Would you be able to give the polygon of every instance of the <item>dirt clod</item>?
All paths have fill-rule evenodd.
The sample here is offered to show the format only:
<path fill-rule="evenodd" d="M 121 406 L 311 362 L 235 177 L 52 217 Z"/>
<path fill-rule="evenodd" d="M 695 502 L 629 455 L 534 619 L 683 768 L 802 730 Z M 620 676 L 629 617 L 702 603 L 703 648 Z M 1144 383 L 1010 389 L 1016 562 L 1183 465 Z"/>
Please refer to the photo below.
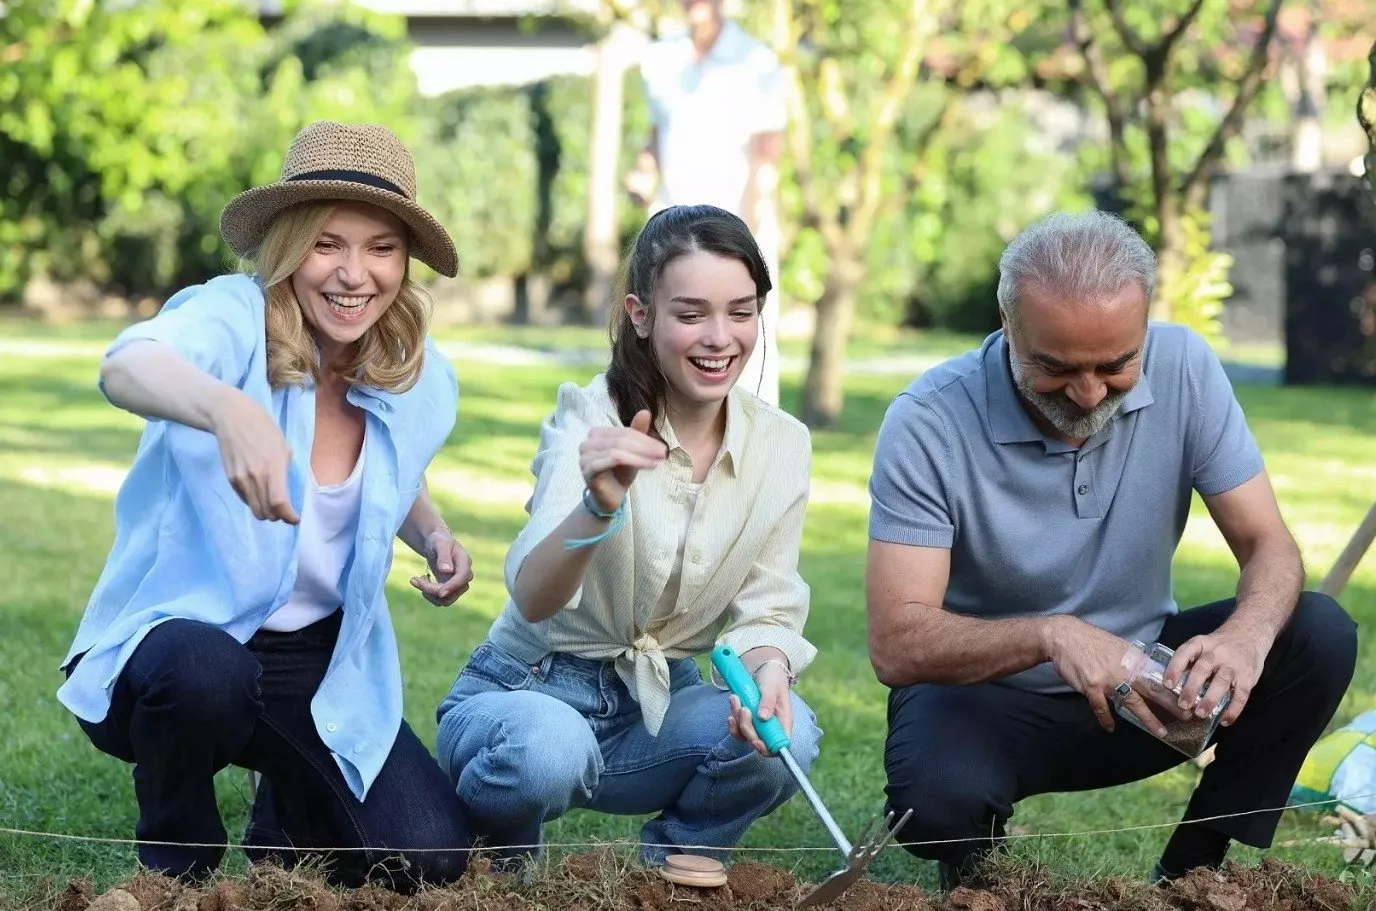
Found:
<path fill-rule="evenodd" d="M 407 905 L 406 897 L 380 885 L 369 884 L 347 892 L 339 904 L 340 911 L 399 911 Z"/>
<path fill-rule="evenodd" d="M 673 884 L 654 874 L 637 873 L 629 878 L 624 894 L 628 897 L 617 909 L 624 908 L 630 911 L 732 911 L 739 906 L 733 902 L 728 890 L 722 887 L 702 888 Z"/>
<path fill-rule="evenodd" d="M 570 878 L 580 881 L 594 881 L 614 871 L 617 865 L 617 861 L 610 851 L 604 850 L 568 855 L 562 863 L 563 872 Z"/>
<path fill-rule="evenodd" d="M 951 906 L 966 911 L 1006 911 L 1004 901 L 996 895 L 988 891 L 960 887 L 950 892 L 949 899 Z"/>
<path fill-rule="evenodd" d="M 142 911 L 172 911 L 176 895 L 184 888 L 171 878 L 157 873 L 141 873 L 131 879 L 124 889 L 138 901 Z"/>
<path fill-rule="evenodd" d="M 1206 894 L 1208 904 L 1219 911 L 1243 911 L 1248 903 L 1247 895 L 1237 886 L 1230 884 L 1222 884 L 1217 888 L 1209 890 Z"/>
<path fill-rule="evenodd" d="M 90 911 L 140 911 L 140 902 L 126 889 L 114 888 L 94 899 L 89 906 Z"/>
<path fill-rule="evenodd" d="M 288 871 L 270 863 L 251 868 L 246 888 L 238 899 L 238 907 L 244 911 L 339 911 L 342 905 L 339 893 L 329 887 L 318 877 L 295 871 Z M 371 898 L 375 887 L 366 887 L 357 898 L 360 902 Z"/>
<path fill-rule="evenodd" d="M 785 871 L 768 865 L 754 862 L 741 862 L 732 866 L 728 873 L 728 885 L 733 896 L 741 903 L 770 902 L 788 894 L 794 889 L 796 883 L 792 875 Z"/>
<path fill-rule="evenodd" d="M 94 893 L 91 881 L 86 878 L 71 881 L 55 901 L 53 907 L 54 911 L 87 911 L 92 902 Z"/>
<path fill-rule="evenodd" d="M 631 907 L 638 911 L 669 911 L 673 902 L 668 891 L 674 886 L 664 881 L 647 880 L 633 885 L 629 892 L 629 899 Z"/>
<path fill-rule="evenodd" d="M 854 884 L 832 907 L 846 911 L 934 911 L 921 890 L 911 885 L 882 883 L 867 880 Z"/>
<path fill-rule="evenodd" d="M 197 905 L 197 911 L 244 911 L 244 889 L 238 884 L 231 881 L 223 881 L 216 884 L 213 890 L 201 896 Z"/>

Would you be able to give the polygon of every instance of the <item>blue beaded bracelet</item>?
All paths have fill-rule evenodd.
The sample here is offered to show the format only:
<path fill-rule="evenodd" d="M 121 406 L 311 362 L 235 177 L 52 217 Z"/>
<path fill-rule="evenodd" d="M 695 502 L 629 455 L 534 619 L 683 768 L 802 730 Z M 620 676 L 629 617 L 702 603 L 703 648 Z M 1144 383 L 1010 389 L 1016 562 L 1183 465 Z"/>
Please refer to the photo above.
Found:
<path fill-rule="evenodd" d="M 582 504 L 591 514 L 600 519 L 611 519 L 610 524 L 604 531 L 597 535 L 580 539 L 566 539 L 564 546 L 566 550 L 575 550 L 594 545 L 615 534 L 620 528 L 624 522 L 624 516 L 626 499 L 624 497 L 617 509 L 609 513 L 599 508 L 592 499 L 590 490 L 585 488 L 582 497 Z"/>

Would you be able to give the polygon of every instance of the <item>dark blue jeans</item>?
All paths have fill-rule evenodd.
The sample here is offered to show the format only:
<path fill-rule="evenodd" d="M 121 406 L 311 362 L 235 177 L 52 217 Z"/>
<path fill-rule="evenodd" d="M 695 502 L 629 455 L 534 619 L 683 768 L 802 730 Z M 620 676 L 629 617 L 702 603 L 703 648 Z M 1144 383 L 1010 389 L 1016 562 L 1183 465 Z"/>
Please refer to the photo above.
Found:
<path fill-rule="evenodd" d="M 961 841 L 907 847 L 912 855 L 948 864 L 943 877 L 971 872 L 1002 839 L 1017 802 L 1034 795 L 1099 789 L 1144 779 L 1185 762 L 1183 755 L 1120 718 L 1113 733 L 1102 730 L 1086 699 L 1078 694 L 1039 694 L 988 683 L 964 687 L 920 684 L 893 690 L 889 697 L 886 754 L 888 808 L 915 811 L 897 839 L 901 842 Z M 1232 727 L 1216 729 L 1216 760 L 1207 767 L 1183 816 L 1184 821 L 1232 814 L 1246 814 L 1199 824 L 1252 847 L 1269 848 L 1286 799 L 1306 756 L 1334 714 L 1355 671 L 1357 625 L 1335 601 L 1323 594 L 1303 591 L 1291 619 L 1272 646 L 1245 709 Z M 1216 630 L 1234 611 L 1234 598 L 1180 612 L 1167 619 L 1159 640 L 1174 649 L 1190 638 Z"/>
<path fill-rule="evenodd" d="M 79 723 L 99 750 L 133 764 L 134 789 L 140 813 L 135 836 L 141 842 L 176 842 L 180 845 L 139 844 L 139 860 L 150 869 L 198 881 L 217 868 L 225 850 L 215 847 L 181 847 L 187 843 L 222 844 L 228 840 L 212 786 L 214 774 L 233 764 L 262 774 L 245 840 L 250 861 L 276 860 L 289 867 L 310 855 L 323 856 L 332 883 L 354 887 L 370 880 L 406 893 L 423 883 L 445 883 L 458 879 L 466 868 L 470 836 L 461 805 L 438 763 L 403 720 L 393 749 L 364 801 L 355 799 L 330 752 L 316 733 L 309 705 L 328 667 L 340 626 L 339 614 L 293 633 L 258 632 L 245 647 L 222 630 L 191 620 L 171 620 L 155 628 L 135 651 L 115 685 L 110 712 L 100 724 Z M 322 853 L 313 848 L 369 848 Z"/>

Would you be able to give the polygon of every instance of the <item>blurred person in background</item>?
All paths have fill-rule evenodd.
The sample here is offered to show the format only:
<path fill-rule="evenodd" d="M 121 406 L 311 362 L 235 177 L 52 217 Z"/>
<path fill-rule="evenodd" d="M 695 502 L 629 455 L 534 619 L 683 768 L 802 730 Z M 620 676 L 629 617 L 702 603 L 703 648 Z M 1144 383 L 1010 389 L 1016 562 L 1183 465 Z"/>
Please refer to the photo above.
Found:
<path fill-rule="evenodd" d="M 640 69 L 652 119 L 651 135 L 626 182 L 630 196 L 653 213 L 671 205 L 710 204 L 742 217 L 755 236 L 772 273 L 777 275 L 780 240 L 777 207 L 778 170 L 787 118 L 784 72 L 774 51 L 724 15 L 722 0 L 682 0 L 687 26 L 685 33 L 653 43 L 647 49 Z M 771 404 L 778 404 L 778 291 L 763 312 L 756 351 L 740 377 L 741 385 Z"/>

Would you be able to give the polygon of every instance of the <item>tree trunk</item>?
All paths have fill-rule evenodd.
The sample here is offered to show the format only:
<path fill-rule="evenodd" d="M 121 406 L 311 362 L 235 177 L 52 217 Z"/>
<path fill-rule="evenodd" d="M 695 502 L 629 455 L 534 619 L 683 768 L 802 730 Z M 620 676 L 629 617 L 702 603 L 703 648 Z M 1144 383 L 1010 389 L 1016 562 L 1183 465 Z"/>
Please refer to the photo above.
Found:
<path fill-rule="evenodd" d="M 855 251 L 831 251 L 831 265 L 822 294 L 816 304 L 816 317 L 808 370 L 803 391 L 802 419 L 811 428 L 829 427 L 836 422 L 842 411 L 844 394 L 843 387 L 845 351 L 854 310 L 855 295 L 863 275 L 863 265 Z"/>
<path fill-rule="evenodd" d="M 1319 33 L 1318 13 L 1311 2 L 1309 6 L 1309 20 L 1304 37 L 1298 51 L 1296 73 L 1297 91 L 1293 111 L 1291 159 L 1294 167 L 1301 171 L 1311 172 L 1320 169 L 1323 161 L 1323 135 L 1322 118 L 1326 91 L 1327 61 L 1324 43 Z"/>
<path fill-rule="evenodd" d="M 1376 192 L 1376 44 L 1373 44 L 1369 57 L 1369 73 L 1367 79 L 1367 84 L 1358 101 L 1357 116 L 1359 123 L 1366 133 L 1369 146 L 1365 159 L 1366 178 Z"/>
<path fill-rule="evenodd" d="M 1146 118 L 1151 171 L 1151 182 L 1159 233 L 1157 245 L 1158 261 L 1158 287 L 1169 286 L 1181 267 L 1183 240 L 1180 221 L 1179 202 L 1172 179 L 1168 151 L 1168 136 L 1170 109 L 1170 94 L 1162 71 L 1153 72 L 1153 67 L 1148 65 L 1148 82 Z M 1151 319 L 1170 320 L 1174 303 L 1165 295 L 1157 294 L 1151 308 Z"/>
<path fill-rule="evenodd" d="M 587 215 L 584 237 L 584 254 L 589 272 L 583 295 L 584 316 L 592 321 L 604 317 L 610 304 L 618 258 L 617 181 L 622 134 L 624 52 L 628 26 L 615 21 L 596 46 L 596 62 L 593 80 L 593 102 L 590 121 Z"/>
<path fill-rule="evenodd" d="M 1115 111 L 1110 110 L 1107 115 L 1110 144 L 1109 151 L 1110 167 L 1115 183 L 1115 192 L 1122 193 L 1131 185 L 1130 156 L 1126 139 L 1126 123 Z"/>

